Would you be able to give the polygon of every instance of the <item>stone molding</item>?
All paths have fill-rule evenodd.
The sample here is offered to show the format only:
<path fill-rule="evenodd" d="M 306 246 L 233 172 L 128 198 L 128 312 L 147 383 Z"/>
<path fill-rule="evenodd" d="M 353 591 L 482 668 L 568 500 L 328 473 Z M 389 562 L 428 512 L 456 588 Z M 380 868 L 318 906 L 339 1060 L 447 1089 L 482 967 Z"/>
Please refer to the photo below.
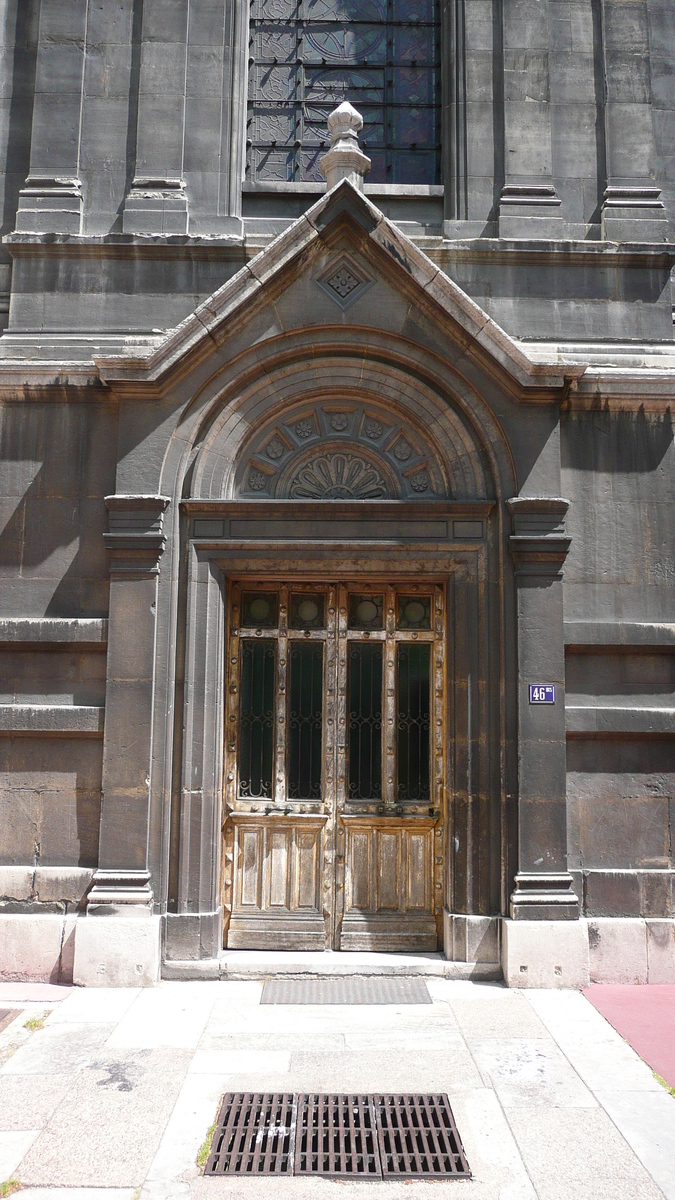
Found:
<path fill-rule="evenodd" d="M 552 580 L 562 577 L 562 568 L 571 544 L 571 538 L 565 534 L 565 519 L 569 506 L 569 501 L 562 498 L 518 498 L 507 501 L 512 520 L 513 532 L 509 539 L 509 545 L 517 577 L 538 577 Z"/>
<path fill-rule="evenodd" d="M 150 883 L 151 876 L 148 870 L 98 869 L 94 873 L 92 885 L 87 898 L 87 915 L 113 915 L 117 913 L 126 916 L 145 916 L 152 912 L 153 902 L 153 893 Z"/>
<path fill-rule="evenodd" d="M 0 619 L 0 644 L 38 644 L 65 645 L 70 644 L 103 646 L 107 643 L 108 629 L 108 620 L 104 618 L 69 618 L 5 617 Z"/>
<path fill-rule="evenodd" d="M 0 709 L 0 737 L 4 734 L 31 733 L 99 736 L 103 734 L 105 709 L 103 707 L 70 705 L 66 704 L 54 705 L 1 704 Z"/>
<path fill-rule="evenodd" d="M 580 901 L 574 890 L 572 876 L 566 872 L 534 874 L 519 872 L 514 879 L 515 887 L 510 899 L 510 915 L 512 920 L 578 920 L 580 913 Z"/>
<path fill-rule="evenodd" d="M 109 515 L 109 531 L 102 536 L 109 552 L 111 573 L 136 574 L 159 574 L 159 562 L 166 543 L 166 535 L 163 531 L 164 514 L 171 501 L 168 497 L 147 495 L 114 495 L 104 498 Z"/>

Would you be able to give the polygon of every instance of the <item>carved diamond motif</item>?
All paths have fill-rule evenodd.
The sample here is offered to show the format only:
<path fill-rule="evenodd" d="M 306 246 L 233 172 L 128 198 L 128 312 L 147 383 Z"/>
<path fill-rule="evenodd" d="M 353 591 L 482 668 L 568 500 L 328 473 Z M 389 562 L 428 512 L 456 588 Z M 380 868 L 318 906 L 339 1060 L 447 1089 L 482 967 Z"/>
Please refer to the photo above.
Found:
<path fill-rule="evenodd" d="M 387 483 L 376 467 L 360 456 L 346 453 L 328 453 L 316 457 L 299 470 L 290 485 L 290 498 L 311 499 L 375 499 L 387 497 L 390 491 Z"/>
<path fill-rule="evenodd" d="M 346 266 L 343 266 L 326 279 L 326 285 L 330 288 L 343 300 L 347 298 L 359 285 L 360 281 Z"/>
<path fill-rule="evenodd" d="M 348 256 L 344 254 L 338 260 L 333 262 L 327 269 L 316 281 L 323 291 L 342 308 L 346 308 L 353 302 L 361 297 L 374 281 Z"/>

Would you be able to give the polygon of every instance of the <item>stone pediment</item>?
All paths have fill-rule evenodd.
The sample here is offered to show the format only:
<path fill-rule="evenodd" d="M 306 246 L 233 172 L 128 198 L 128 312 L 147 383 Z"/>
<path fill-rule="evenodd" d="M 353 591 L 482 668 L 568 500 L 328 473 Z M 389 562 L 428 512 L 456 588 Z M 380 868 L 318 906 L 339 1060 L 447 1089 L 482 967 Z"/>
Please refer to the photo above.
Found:
<path fill-rule="evenodd" d="M 430 322 L 436 327 L 438 345 L 461 350 L 491 375 L 499 375 L 506 390 L 517 398 L 552 399 L 562 394 L 571 379 L 583 374 L 584 366 L 534 360 L 455 283 L 348 181 L 343 180 L 202 304 L 149 353 L 139 356 L 100 357 L 95 360 L 102 379 L 119 394 L 161 396 L 218 350 L 222 362 L 232 358 L 243 349 L 234 336 L 266 306 L 274 308 L 272 316 L 254 331 L 256 340 L 278 336 L 291 328 L 339 325 L 386 326 L 388 309 L 397 301 L 409 325 L 419 329 Z M 287 312 L 279 314 L 285 298 Z"/>

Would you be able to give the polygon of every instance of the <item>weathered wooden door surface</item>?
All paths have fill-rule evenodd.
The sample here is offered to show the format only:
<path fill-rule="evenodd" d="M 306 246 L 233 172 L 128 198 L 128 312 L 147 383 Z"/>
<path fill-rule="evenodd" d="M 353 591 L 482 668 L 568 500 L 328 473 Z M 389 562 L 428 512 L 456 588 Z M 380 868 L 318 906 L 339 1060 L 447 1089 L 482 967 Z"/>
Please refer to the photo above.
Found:
<path fill-rule="evenodd" d="M 445 762 L 445 619 L 443 586 L 411 583 L 277 584 L 245 580 L 231 587 L 227 672 L 226 759 L 223 882 L 227 946 L 238 948 L 436 950 L 443 902 L 443 829 Z"/>

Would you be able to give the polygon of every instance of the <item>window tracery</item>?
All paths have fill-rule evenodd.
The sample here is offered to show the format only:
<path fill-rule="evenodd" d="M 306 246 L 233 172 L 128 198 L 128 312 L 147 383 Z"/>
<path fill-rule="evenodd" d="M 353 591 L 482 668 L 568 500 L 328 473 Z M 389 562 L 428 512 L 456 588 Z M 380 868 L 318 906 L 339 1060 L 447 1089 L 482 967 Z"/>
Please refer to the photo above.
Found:
<path fill-rule="evenodd" d="M 323 182 L 318 165 L 322 153 L 328 149 L 327 116 L 343 99 L 349 99 L 365 118 L 361 145 L 373 162 L 367 181 L 377 183 L 436 183 L 440 181 L 440 29 L 438 0 L 251 0 L 247 176 L 250 180 Z"/>

